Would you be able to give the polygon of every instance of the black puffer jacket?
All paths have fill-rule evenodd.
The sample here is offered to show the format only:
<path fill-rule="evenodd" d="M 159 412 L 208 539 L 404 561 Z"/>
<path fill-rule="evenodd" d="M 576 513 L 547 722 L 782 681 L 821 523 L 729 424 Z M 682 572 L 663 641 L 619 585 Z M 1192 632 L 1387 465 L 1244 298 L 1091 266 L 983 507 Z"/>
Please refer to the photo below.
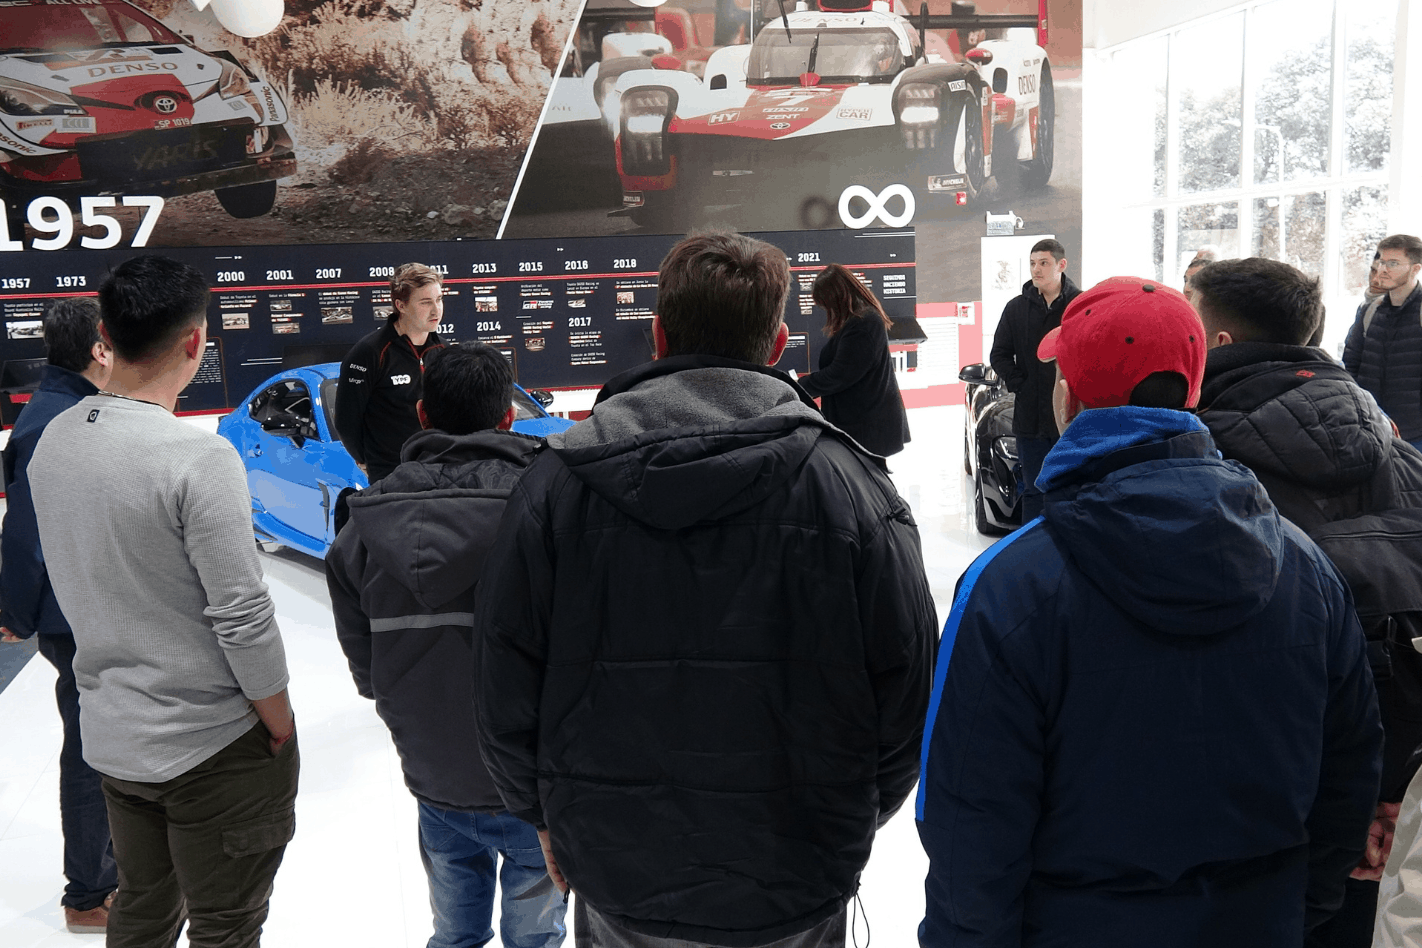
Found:
<path fill-rule="evenodd" d="M 474 676 L 473 621 L 476 585 L 513 485 L 543 446 L 540 439 L 502 431 L 483 431 L 461 437 L 429 429 L 412 437 L 402 450 L 402 464 L 376 485 L 349 497 L 350 520 L 327 555 L 326 569 L 338 637 L 361 695 L 376 700 L 377 711 L 390 728 L 410 790 L 419 800 L 449 811 L 499 812 L 505 809 L 480 755 L 470 683 Z"/>
<path fill-rule="evenodd" d="M 483 636 L 479 699 L 486 760 L 512 814 L 550 830 L 554 854 L 579 897 L 636 931 L 715 945 L 760 945 L 808 929 L 839 910 L 856 889 L 877 828 L 899 807 L 915 782 L 937 629 L 914 520 L 876 459 L 829 426 L 786 375 L 721 358 L 678 357 L 647 364 L 607 383 L 592 414 L 537 461 L 516 489 L 486 574 L 476 620 Z"/>
<path fill-rule="evenodd" d="M 827 343 L 819 355 L 819 370 L 800 379 L 803 389 L 813 397 L 820 397 L 824 417 L 874 453 L 884 456 L 897 454 L 910 439 L 907 416 L 888 350 L 887 330 L 877 312 L 871 310 L 849 319 Z"/>
<path fill-rule="evenodd" d="M 1397 424 L 1403 438 L 1411 442 L 1422 438 L 1422 285 L 1418 285 L 1400 307 L 1394 307 L 1387 293 L 1380 300 L 1365 333 L 1363 323 L 1366 307 L 1360 309 L 1346 341 L 1343 364 L 1363 388 L 1372 393 L 1384 410 Z"/>
<path fill-rule="evenodd" d="M 1041 362 L 1037 357 L 1037 348 L 1046 333 L 1060 325 L 1065 308 L 1082 291 L 1063 273 L 1061 291 L 1050 307 L 1030 280 L 1023 284 L 1023 293 L 1006 304 L 994 336 L 989 359 L 992 368 L 1016 397 L 1012 431 L 1019 436 L 1056 440 L 1058 432 L 1051 404 L 1051 394 L 1055 379 L 1055 364 Z"/>
<path fill-rule="evenodd" d="M 1391 425 L 1371 396 L 1356 384 L 1345 369 L 1315 348 L 1261 343 L 1236 343 L 1209 351 L 1198 417 L 1207 425 L 1224 457 L 1242 462 L 1255 473 L 1282 514 L 1306 531 L 1329 522 L 1358 515 L 1372 509 L 1371 484 L 1386 466 L 1405 507 L 1422 507 L 1422 454 L 1393 435 Z M 1422 740 L 1422 654 L 1400 648 L 1393 653 L 1393 678 L 1377 683 L 1386 739 L 1382 791 L 1383 800 L 1400 800 L 1411 774 L 1403 768 L 1410 753 Z"/>

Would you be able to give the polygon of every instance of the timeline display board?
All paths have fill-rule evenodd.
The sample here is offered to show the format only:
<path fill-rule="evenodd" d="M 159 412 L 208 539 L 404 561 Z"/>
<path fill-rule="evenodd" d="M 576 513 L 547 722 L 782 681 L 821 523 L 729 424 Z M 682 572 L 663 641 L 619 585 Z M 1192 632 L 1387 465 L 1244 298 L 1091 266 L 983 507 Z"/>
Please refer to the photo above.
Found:
<path fill-rule="evenodd" d="M 180 400 L 181 411 L 212 411 L 230 408 L 302 350 L 308 360 L 314 346 L 333 362 L 356 340 L 380 327 L 391 308 L 388 279 L 397 265 L 417 259 L 444 274 L 446 299 L 440 333 L 448 342 L 482 341 L 507 353 L 524 388 L 591 388 L 652 357 L 651 324 L 656 305 L 658 264 L 679 237 L 672 234 L 596 238 L 221 248 L 167 248 L 156 252 L 190 263 L 206 274 L 211 288 L 208 353 L 199 375 Z M 823 344 L 823 315 L 809 299 L 814 276 L 828 263 L 840 262 L 861 276 L 895 320 L 912 320 L 916 297 L 913 229 L 902 230 L 800 231 L 755 235 L 784 249 L 794 272 L 785 316 L 793 338 L 779 366 L 809 372 Z M 125 249 L 111 252 L 65 251 L 3 255 L 0 273 L 0 368 L 43 359 L 42 318 L 47 304 L 60 297 L 94 294 L 109 270 L 135 253 Z"/>

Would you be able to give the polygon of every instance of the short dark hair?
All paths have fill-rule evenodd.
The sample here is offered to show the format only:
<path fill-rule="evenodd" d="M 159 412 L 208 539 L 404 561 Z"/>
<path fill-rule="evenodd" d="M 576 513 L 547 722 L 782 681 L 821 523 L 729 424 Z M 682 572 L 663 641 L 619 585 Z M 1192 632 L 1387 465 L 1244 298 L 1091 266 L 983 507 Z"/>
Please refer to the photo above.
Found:
<path fill-rule="evenodd" d="M 1259 257 L 1210 262 L 1190 279 L 1196 305 L 1209 332 L 1228 331 L 1236 342 L 1250 341 L 1306 346 L 1321 322 L 1323 309 L 1320 281 L 1285 263 Z"/>
<path fill-rule="evenodd" d="M 690 236 L 675 245 L 663 260 L 659 271 L 657 313 L 666 341 L 668 355 L 696 354 L 766 364 L 773 352 L 790 285 L 790 270 L 785 253 L 772 245 L 735 233 L 713 231 Z"/>
<path fill-rule="evenodd" d="M 208 284 L 201 272 L 187 264 L 157 255 L 143 255 L 124 262 L 115 269 L 100 287 L 98 295 L 104 327 L 118 357 L 128 362 L 141 362 L 162 354 L 188 330 L 206 320 L 209 295 Z"/>
<path fill-rule="evenodd" d="M 86 371 L 93 360 L 93 346 L 101 342 L 99 331 L 100 309 L 97 300 L 91 297 L 71 297 L 56 301 L 48 308 L 43 321 L 43 331 L 48 363 L 78 373 Z"/>
<path fill-rule="evenodd" d="M 1422 264 L 1422 240 L 1415 236 L 1403 234 L 1396 234 L 1385 237 L 1378 245 L 1377 249 L 1379 253 L 1383 250 L 1396 250 L 1405 252 L 1410 264 Z"/>
<path fill-rule="evenodd" d="M 423 374 L 423 406 L 430 426 L 455 435 L 464 435 L 494 427 L 504 418 L 512 403 L 513 377 L 509 362 L 499 350 L 481 343 L 471 343 L 439 350 L 430 360 Z"/>
<path fill-rule="evenodd" d="M 1035 254 L 1041 252 L 1049 252 L 1053 257 L 1054 261 L 1059 262 L 1066 258 L 1066 251 L 1063 245 L 1057 240 L 1050 238 L 1044 238 L 1033 245 L 1029 254 Z"/>
<path fill-rule="evenodd" d="M 1189 393 L 1189 386 L 1185 376 L 1178 372 L 1170 371 L 1159 371 L 1150 374 L 1143 379 L 1132 389 L 1128 404 L 1132 406 L 1184 410 Z"/>

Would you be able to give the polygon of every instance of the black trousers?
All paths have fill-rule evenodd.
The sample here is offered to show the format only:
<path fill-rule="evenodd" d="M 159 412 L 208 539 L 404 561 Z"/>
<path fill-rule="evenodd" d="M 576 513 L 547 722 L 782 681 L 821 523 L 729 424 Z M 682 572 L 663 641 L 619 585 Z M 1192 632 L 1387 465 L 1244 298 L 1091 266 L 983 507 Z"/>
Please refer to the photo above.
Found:
<path fill-rule="evenodd" d="M 270 733 L 260 722 L 226 748 L 184 774 L 162 783 L 143 783 L 103 777 L 120 884 L 108 920 L 107 948 L 161 948 L 175 943 L 184 919 L 188 921 L 188 939 L 193 948 L 246 948 L 257 945 L 267 913 L 274 878 L 294 829 L 294 807 L 299 771 L 299 754 L 294 736 L 274 758 L 269 748 Z"/>
<path fill-rule="evenodd" d="M 64 872 L 67 882 L 61 903 L 82 912 L 100 906 L 117 885 L 117 869 L 114 861 L 101 775 L 84 761 L 79 720 L 79 695 L 72 667 L 76 644 L 72 636 L 38 633 L 37 649 L 57 670 L 56 699 L 63 726 L 63 740 L 59 763 L 61 824 L 64 841 Z"/>

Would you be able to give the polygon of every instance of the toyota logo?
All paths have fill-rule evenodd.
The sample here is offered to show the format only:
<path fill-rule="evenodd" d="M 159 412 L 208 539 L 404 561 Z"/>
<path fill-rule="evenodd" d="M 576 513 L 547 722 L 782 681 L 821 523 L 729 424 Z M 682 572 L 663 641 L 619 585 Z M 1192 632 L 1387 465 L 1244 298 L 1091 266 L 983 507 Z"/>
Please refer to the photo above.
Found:
<path fill-rule="evenodd" d="M 177 111 L 179 104 L 176 98 L 170 95 L 160 95 L 154 99 L 153 105 L 155 110 L 162 114 L 171 114 Z"/>

